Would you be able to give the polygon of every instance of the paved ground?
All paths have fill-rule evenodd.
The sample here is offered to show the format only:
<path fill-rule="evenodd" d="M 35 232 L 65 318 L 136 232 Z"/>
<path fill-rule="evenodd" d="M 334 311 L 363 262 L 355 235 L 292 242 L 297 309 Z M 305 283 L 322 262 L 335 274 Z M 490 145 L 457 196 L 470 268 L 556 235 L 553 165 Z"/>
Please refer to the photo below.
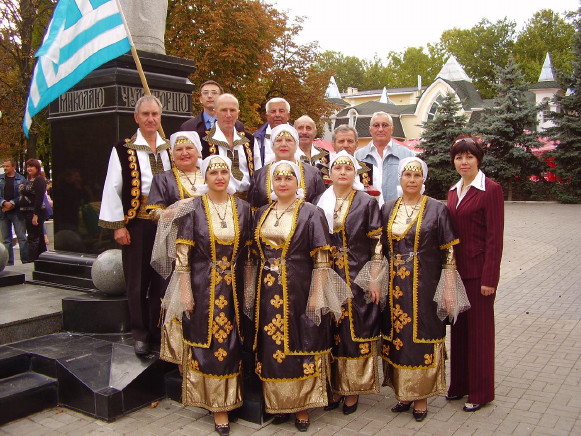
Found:
<path fill-rule="evenodd" d="M 330 412 L 312 411 L 309 434 L 323 435 L 380 434 L 411 435 L 485 435 L 489 434 L 542 435 L 581 434 L 581 206 L 531 203 L 513 203 L 506 206 L 505 251 L 496 305 L 497 343 L 496 374 L 496 401 L 475 413 L 462 412 L 462 402 L 448 402 L 442 397 L 430 399 L 428 419 L 420 423 L 415 422 L 410 413 L 394 414 L 388 410 L 395 401 L 389 388 L 382 388 L 381 394 L 362 397 L 358 411 L 346 417 L 338 410 Z M 212 418 L 200 409 L 186 407 L 165 399 L 157 407 L 142 409 L 112 423 L 105 423 L 62 408 L 51 409 L 8 424 L 0 429 L 0 434 L 18 435 L 75 434 L 203 435 L 213 433 Z M 232 425 L 232 435 L 282 435 L 294 433 L 296 428 L 290 423 L 279 426 L 267 425 L 263 427 L 240 421 Z"/>

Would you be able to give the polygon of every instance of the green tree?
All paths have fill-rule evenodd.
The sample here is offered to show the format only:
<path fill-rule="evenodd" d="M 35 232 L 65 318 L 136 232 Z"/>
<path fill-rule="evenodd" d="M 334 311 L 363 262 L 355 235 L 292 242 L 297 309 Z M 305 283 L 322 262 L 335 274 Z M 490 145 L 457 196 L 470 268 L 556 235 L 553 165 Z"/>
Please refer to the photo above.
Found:
<path fill-rule="evenodd" d="M 302 30 L 302 19 L 298 18 L 296 22 L 288 26 L 283 36 L 277 42 L 274 53 L 274 64 L 267 72 L 263 79 L 265 91 L 264 102 L 261 108 L 261 113 L 265 113 L 265 103 L 272 97 L 283 97 L 288 101 L 291 107 L 291 116 L 295 119 L 305 114 L 309 115 L 317 124 L 322 117 L 329 116 L 332 110 L 332 105 L 324 96 L 329 78 L 328 74 L 318 68 L 316 64 L 318 48 L 318 44 L 314 42 L 302 45 L 295 42 L 296 37 Z"/>
<path fill-rule="evenodd" d="M 555 69 L 567 74 L 571 74 L 571 63 L 574 57 L 572 48 L 576 28 L 556 12 L 548 9 L 537 11 L 526 24 L 522 32 L 518 34 L 513 50 L 516 61 L 529 83 L 536 83 L 547 52 L 551 53 L 551 59 Z"/>
<path fill-rule="evenodd" d="M 454 55 L 458 61 L 464 68 L 466 72 L 473 80 L 474 85 L 480 93 L 483 98 L 492 98 L 495 93 L 494 85 L 497 81 L 497 67 L 505 67 L 514 44 L 515 22 L 505 18 L 494 23 L 484 19 L 470 29 L 460 29 L 456 28 L 445 31 L 441 34 L 440 42 L 447 54 Z"/>
<path fill-rule="evenodd" d="M 385 86 L 391 86 L 391 84 L 394 80 L 395 72 L 387 69 L 382 60 L 376 55 L 371 61 L 365 61 L 365 72 L 364 79 L 359 89 L 367 90 L 370 89 L 381 89 Z"/>
<path fill-rule="evenodd" d="M 240 101 L 241 118 L 247 126 L 256 126 L 262 123 L 259 109 L 265 98 L 265 84 L 262 79 L 274 63 L 273 55 L 277 41 L 285 34 L 287 17 L 269 5 L 257 0 L 202 0 L 194 2 L 186 0 L 169 0 L 165 39 L 168 54 L 195 60 L 197 69 L 190 78 L 194 84 L 198 85 L 209 79 L 217 80 L 227 91 L 235 94 Z M 196 107 L 199 103 L 194 99 Z"/>
<path fill-rule="evenodd" d="M 414 86 L 417 82 L 417 76 L 420 75 L 423 83 L 430 83 L 434 81 L 438 72 L 442 67 L 445 61 L 443 53 L 438 49 L 437 45 L 428 44 L 428 52 L 426 53 L 423 47 L 409 47 L 402 53 L 390 52 L 387 57 L 387 70 L 393 72 L 393 81 L 388 82 L 390 87 L 405 87 Z"/>
<path fill-rule="evenodd" d="M 24 156 L 41 158 L 47 166 L 50 162 L 49 133 L 46 109 L 34 117 L 30 132 L 30 138 L 26 140 L 22 131 L 22 123 L 25 105 L 28 95 L 33 70 L 36 60 L 33 55 L 39 47 L 56 3 L 52 0 L 4 0 L 0 6 L 0 109 L 3 114 L 0 120 L 0 152 L 4 155 L 13 157 L 20 161 Z"/>
<path fill-rule="evenodd" d="M 524 186 L 531 175 L 539 175 L 544 168 L 544 163 L 533 154 L 532 150 L 542 145 L 537 139 L 536 131 L 538 107 L 528 99 L 527 94 L 529 86 L 512 57 L 510 57 L 507 66 L 503 68 L 497 68 L 495 75 L 499 79 L 496 85 L 497 95 L 493 101 L 492 109 L 484 113 L 481 121 L 474 128 L 482 137 L 488 146 L 483 164 L 484 172 L 500 183 L 508 194 L 508 200 L 512 200 L 513 188 Z"/>
<path fill-rule="evenodd" d="M 423 152 L 419 155 L 426 163 L 429 169 L 428 178 L 426 182 L 426 191 L 428 195 L 438 199 L 445 199 L 449 188 L 459 177 L 451 165 L 449 155 L 450 146 L 454 139 L 461 134 L 466 133 L 467 117 L 459 114 L 462 108 L 461 103 L 453 93 L 447 93 L 434 118 L 427 121 L 422 125 L 423 129 L 422 144 Z"/>
<path fill-rule="evenodd" d="M 575 24 L 576 29 L 573 48 L 574 58 L 571 75 L 564 75 L 560 76 L 561 87 L 569 91 L 564 95 L 557 95 L 555 99 L 559 109 L 557 112 L 550 112 L 550 118 L 555 122 L 555 127 L 548 129 L 548 133 L 558 144 L 556 149 L 552 154 L 555 160 L 557 174 L 561 179 L 557 196 L 560 201 L 570 203 L 581 203 L 581 9 L 578 9 Z"/>
<path fill-rule="evenodd" d="M 338 87 L 341 92 L 346 92 L 348 87 L 362 88 L 362 84 L 364 83 L 366 66 L 365 62 L 354 56 L 347 56 L 335 51 L 326 51 L 318 55 L 317 62 L 317 68 L 330 76 L 334 76 Z"/>

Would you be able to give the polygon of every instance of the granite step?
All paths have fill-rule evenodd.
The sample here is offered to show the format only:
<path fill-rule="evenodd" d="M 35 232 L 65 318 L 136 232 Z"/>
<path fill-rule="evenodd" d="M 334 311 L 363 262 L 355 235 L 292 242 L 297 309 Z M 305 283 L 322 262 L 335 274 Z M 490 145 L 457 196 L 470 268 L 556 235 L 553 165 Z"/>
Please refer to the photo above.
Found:
<path fill-rule="evenodd" d="M 57 405 L 58 400 L 57 385 L 57 381 L 53 378 L 29 371 L 0 379 L 0 425 L 29 415 Z"/>

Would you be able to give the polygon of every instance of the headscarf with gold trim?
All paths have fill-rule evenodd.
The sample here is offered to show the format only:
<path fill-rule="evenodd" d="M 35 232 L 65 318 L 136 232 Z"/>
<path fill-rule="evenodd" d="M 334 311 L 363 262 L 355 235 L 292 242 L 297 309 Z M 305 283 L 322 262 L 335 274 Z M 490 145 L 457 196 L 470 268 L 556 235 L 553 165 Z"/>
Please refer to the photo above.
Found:
<path fill-rule="evenodd" d="M 427 178 L 428 173 L 428 169 L 427 165 L 424 161 L 417 157 L 407 157 L 399 160 L 398 171 L 398 179 L 400 182 L 397 187 L 398 196 L 403 196 L 403 191 L 401 187 L 401 179 L 403 172 L 409 169 L 419 169 L 417 165 L 415 166 L 411 163 L 416 162 L 420 164 L 423 180 L 423 182 L 420 193 L 423 194 L 425 191 L 425 182 Z"/>
<path fill-rule="evenodd" d="M 201 170 L 202 178 L 205 181 L 206 172 L 214 166 L 221 166 L 225 165 L 228 169 L 230 175 L 227 190 L 227 194 L 234 194 L 236 190 L 233 184 L 233 177 L 231 171 L 232 163 L 230 159 L 225 156 L 211 155 L 202 160 Z M 209 190 L 208 184 L 204 184 L 198 187 L 198 191 L 202 194 L 206 194 Z"/>
<path fill-rule="evenodd" d="M 297 186 L 300 186 L 301 180 L 301 172 L 298 166 L 295 162 L 285 160 L 280 161 L 271 163 L 270 171 L 271 189 L 270 198 L 274 201 L 278 201 L 278 197 L 274 191 L 274 175 L 276 168 L 282 165 L 288 165 L 294 174 L 293 174 L 297 179 Z M 296 194 L 296 198 L 303 199 L 305 195 L 303 188 L 298 188 Z"/>
<path fill-rule="evenodd" d="M 334 215 L 336 204 L 336 197 L 333 186 L 330 186 L 321 196 L 316 205 L 323 210 L 329 227 L 329 232 L 333 235 L 334 227 Z M 357 175 L 357 171 L 359 164 L 355 158 L 344 150 L 342 150 L 332 156 L 329 166 L 329 172 L 331 172 L 332 168 L 336 161 L 340 163 L 346 162 L 345 159 L 349 160 L 354 169 L 354 179 L 352 187 L 356 190 L 363 190 L 364 188 Z"/>
<path fill-rule="evenodd" d="M 299 146 L 299 137 L 298 133 L 294 127 L 288 124 L 282 124 L 273 128 L 270 135 L 272 147 L 274 145 L 275 138 L 281 135 L 289 134 L 294 140 L 295 142 L 295 150 L 294 159 L 299 160 L 301 153 Z"/>

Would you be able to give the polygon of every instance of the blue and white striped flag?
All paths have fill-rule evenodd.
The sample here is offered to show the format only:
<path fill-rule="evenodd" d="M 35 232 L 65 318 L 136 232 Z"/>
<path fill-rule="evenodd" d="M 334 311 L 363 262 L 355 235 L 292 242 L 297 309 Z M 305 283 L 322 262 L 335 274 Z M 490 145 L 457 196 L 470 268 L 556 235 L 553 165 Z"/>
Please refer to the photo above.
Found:
<path fill-rule="evenodd" d="M 92 71 L 103 64 L 131 50 L 131 38 L 126 29 L 120 8 L 117 0 L 60 0 L 56 6 L 41 47 L 34 57 L 38 58 L 33 75 L 23 123 L 24 132 L 27 137 L 33 116 L 62 94 L 70 89 Z"/>

